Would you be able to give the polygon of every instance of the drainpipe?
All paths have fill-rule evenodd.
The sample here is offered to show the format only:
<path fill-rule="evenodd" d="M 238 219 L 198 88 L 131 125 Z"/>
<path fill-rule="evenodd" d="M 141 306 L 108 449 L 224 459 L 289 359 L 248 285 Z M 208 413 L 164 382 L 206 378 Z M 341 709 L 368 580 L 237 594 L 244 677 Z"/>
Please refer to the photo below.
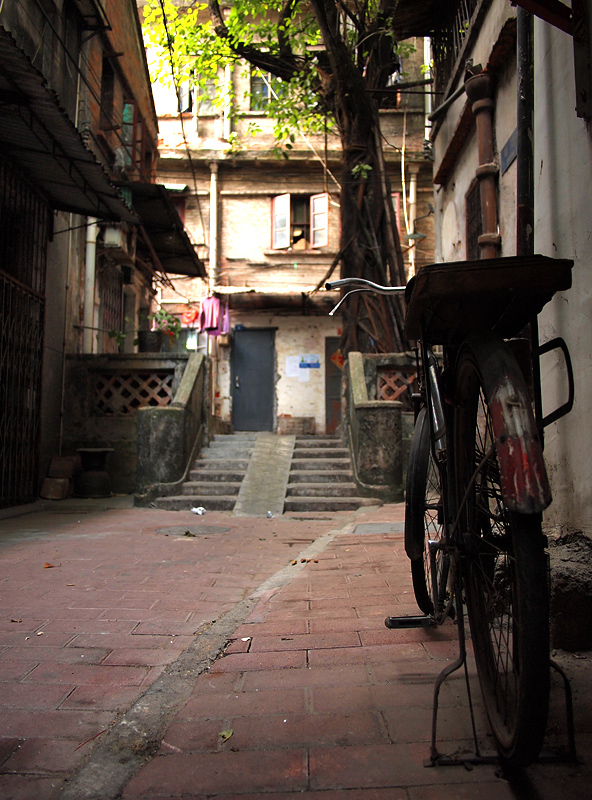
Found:
<path fill-rule="evenodd" d="M 493 258 L 498 255 L 501 239 L 498 228 L 496 182 L 498 167 L 494 159 L 493 138 L 493 115 L 494 103 L 492 98 L 493 90 L 491 75 L 486 71 L 470 77 L 464 84 L 467 95 L 471 103 L 476 120 L 479 162 L 476 175 L 480 183 L 480 192 L 483 230 L 478 240 L 481 258 Z"/>
<path fill-rule="evenodd" d="M 415 222 L 417 215 L 417 176 L 420 168 L 418 164 L 409 164 L 408 169 L 410 177 L 409 188 L 409 229 L 412 233 L 416 233 L 415 228 Z M 413 238 L 411 247 L 408 252 L 409 256 L 409 276 L 415 276 L 415 248 L 418 240 Z"/>
<path fill-rule="evenodd" d="M 84 292 L 83 333 L 83 353 L 90 354 L 94 351 L 93 343 L 96 341 L 94 327 L 96 259 L 96 242 L 98 234 L 98 228 L 97 219 L 93 217 L 87 217 Z"/>
<path fill-rule="evenodd" d="M 212 292 L 214 287 L 218 282 L 218 251 L 219 247 L 218 228 L 218 212 L 219 198 L 218 175 L 218 163 L 213 161 L 210 165 L 211 174 L 210 187 L 210 218 L 209 241 L 209 291 Z"/>
<path fill-rule="evenodd" d="M 430 116 L 432 112 L 432 102 L 431 87 L 428 83 L 425 88 L 424 103 L 424 141 L 429 143 L 431 136 L 431 129 Z M 431 41 L 429 37 L 424 37 L 424 64 L 428 66 L 431 62 Z M 431 70 L 428 70 L 424 76 L 426 78 L 432 78 Z"/>
<path fill-rule="evenodd" d="M 530 255 L 534 253 L 534 136 L 533 117 L 534 113 L 533 24 L 532 14 L 519 7 L 517 13 L 517 184 L 516 255 Z"/>

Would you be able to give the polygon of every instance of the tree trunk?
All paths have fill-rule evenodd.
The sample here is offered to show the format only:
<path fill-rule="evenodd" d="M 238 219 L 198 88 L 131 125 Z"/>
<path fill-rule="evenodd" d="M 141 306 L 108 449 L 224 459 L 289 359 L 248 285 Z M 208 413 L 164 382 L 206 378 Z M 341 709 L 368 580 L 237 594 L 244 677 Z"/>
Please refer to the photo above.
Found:
<path fill-rule="evenodd" d="M 406 280 L 397 227 L 392 202 L 390 185 L 384 163 L 378 109 L 367 89 L 365 79 L 352 60 L 351 53 L 341 37 L 336 3 L 311 0 L 323 38 L 332 72 L 330 101 L 340 132 L 343 157 L 340 204 L 341 210 L 341 273 L 342 277 L 360 277 L 385 285 L 404 285 Z M 399 352 L 406 349 L 403 331 L 403 300 L 365 293 L 356 293 L 344 304 L 342 350 L 344 355 L 353 350 L 364 352 Z"/>

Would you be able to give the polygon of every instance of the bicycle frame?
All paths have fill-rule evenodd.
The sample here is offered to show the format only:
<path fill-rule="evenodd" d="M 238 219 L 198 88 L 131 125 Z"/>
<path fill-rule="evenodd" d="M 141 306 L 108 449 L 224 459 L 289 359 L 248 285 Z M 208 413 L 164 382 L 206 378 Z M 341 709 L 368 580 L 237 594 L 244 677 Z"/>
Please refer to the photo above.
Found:
<path fill-rule="evenodd" d="M 569 288 L 571 264 L 537 256 L 525 262 L 515 258 L 430 266 L 415 279 L 405 324 L 406 339 L 417 341 L 419 392 L 414 398 L 416 424 L 410 451 L 406 498 L 405 548 L 411 562 L 412 584 L 418 606 L 425 616 L 387 617 L 384 624 L 392 629 L 444 624 L 447 618 L 458 617 L 459 656 L 436 680 L 433 709 L 431 763 L 444 763 L 436 747 L 439 688 L 446 677 L 463 665 L 472 709 L 464 634 L 463 608 L 466 604 L 482 696 L 500 758 L 514 768 L 531 764 L 540 754 L 545 732 L 549 694 L 549 677 L 542 665 L 549 654 L 549 603 L 545 541 L 541 526 L 541 513 L 552 500 L 542 452 L 542 428 L 569 411 L 573 402 L 573 380 L 567 350 L 562 340 L 530 348 L 533 360 L 552 349 L 561 348 L 568 366 L 569 399 L 561 408 L 544 418 L 532 411 L 532 389 L 536 398 L 539 386 L 528 388 L 515 354 L 518 349 L 503 343 L 523 331 L 526 302 L 529 314 L 536 314 L 557 290 Z M 404 293 L 407 287 L 383 287 L 363 279 L 349 278 L 327 284 L 327 290 L 356 284 L 352 292 L 371 291 L 384 295 Z M 537 291 L 531 292 L 533 275 L 540 279 L 539 267 L 547 270 L 547 279 Z M 444 379 L 432 346 L 444 345 Z M 475 724 L 472 716 L 476 761 L 482 761 Z M 334 314 L 350 292 L 346 293 L 330 314 Z M 533 364 L 535 384 L 539 373 Z"/>

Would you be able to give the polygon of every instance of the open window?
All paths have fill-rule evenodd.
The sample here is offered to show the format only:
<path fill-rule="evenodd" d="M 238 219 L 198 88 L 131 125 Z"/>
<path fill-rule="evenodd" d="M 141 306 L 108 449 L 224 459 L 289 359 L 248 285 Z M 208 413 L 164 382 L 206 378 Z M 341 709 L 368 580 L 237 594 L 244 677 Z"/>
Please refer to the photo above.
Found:
<path fill-rule="evenodd" d="M 328 245 L 328 194 L 314 195 L 295 195 L 285 194 L 272 198 L 272 249 L 308 250 Z"/>
<path fill-rule="evenodd" d="M 250 77 L 250 111 L 265 111 L 267 105 L 274 96 L 280 96 L 284 93 L 285 89 L 281 79 L 269 72 L 264 71 L 252 66 Z"/>

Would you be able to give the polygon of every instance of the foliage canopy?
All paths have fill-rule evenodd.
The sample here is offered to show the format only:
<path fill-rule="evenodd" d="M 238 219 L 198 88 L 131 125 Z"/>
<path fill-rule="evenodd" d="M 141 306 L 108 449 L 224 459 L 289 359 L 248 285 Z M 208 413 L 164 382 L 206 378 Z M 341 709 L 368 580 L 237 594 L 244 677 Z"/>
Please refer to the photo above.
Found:
<path fill-rule="evenodd" d="M 178 0 L 149 0 L 144 11 L 145 40 L 150 50 L 161 54 L 152 68 L 154 77 L 179 83 L 190 79 L 204 97 L 214 81 L 219 86 L 216 102 L 221 106 L 228 101 L 228 87 L 222 84 L 224 67 L 247 62 L 269 79 L 270 102 L 266 104 L 266 115 L 275 121 L 275 139 L 289 149 L 295 130 L 319 132 L 333 125 L 340 135 L 343 155 L 340 204 L 342 236 L 339 258 L 342 275 L 362 277 L 384 284 L 401 284 L 406 280 L 382 149 L 378 111 L 379 100 L 394 74 L 400 71 L 401 48 L 395 37 L 398 0 L 230 0 L 221 5 L 218 0 L 201 3 Z M 385 352 L 404 349 L 401 308 L 399 302 L 358 294 L 344 313 L 344 349 Z"/>

